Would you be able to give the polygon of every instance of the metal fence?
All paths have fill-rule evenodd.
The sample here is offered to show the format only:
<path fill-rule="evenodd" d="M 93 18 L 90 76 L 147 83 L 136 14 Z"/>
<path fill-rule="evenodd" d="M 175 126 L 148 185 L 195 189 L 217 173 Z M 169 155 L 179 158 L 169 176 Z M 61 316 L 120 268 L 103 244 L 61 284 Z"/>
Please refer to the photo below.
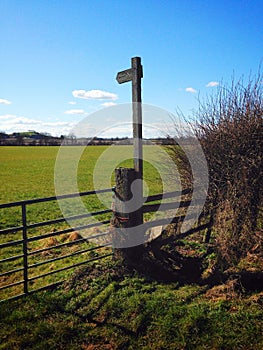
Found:
<path fill-rule="evenodd" d="M 16 247 L 20 247 L 20 254 L 11 255 L 9 251 L 7 256 L 0 260 L 0 268 L 2 264 L 0 276 L 0 292 L 14 290 L 12 294 L 5 293 L 3 300 L 15 299 L 34 292 L 54 287 L 64 282 L 65 276 L 58 281 L 51 281 L 51 283 L 42 282 L 40 286 L 36 286 L 35 282 L 40 279 L 69 270 L 88 263 L 111 256 L 113 254 L 109 246 L 112 244 L 106 238 L 109 234 L 109 229 L 110 219 L 105 219 L 105 214 L 111 215 L 112 211 L 111 209 L 100 210 L 84 214 L 31 223 L 27 218 L 28 209 L 31 205 L 41 203 L 75 198 L 79 196 L 88 196 L 111 192 L 113 188 L 101 190 L 84 192 L 53 197 L 41 198 L 3 204 L 0 204 L 0 209 L 15 208 L 20 208 L 21 212 L 21 225 L 5 228 L 0 231 L 0 250 Z M 144 214 L 157 212 L 160 208 L 160 201 L 167 200 L 173 200 L 162 204 L 162 211 L 168 211 L 176 208 L 181 209 L 181 213 L 174 217 L 156 218 L 145 223 L 145 230 L 162 225 L 166 225 L 170 223 L 178 225 L 184 221 L 186 215 L 183 211 L 188 209 L 191 202 L 189 196 L 192 192 L 191 188 L 186 190 L 148 196 L 142 209 Z M 55 241 L 50 245 L 42 247 L 34 246 L 34 248 L 28 246 L 42 240 L 59 237 L 75 232 L 80 232 L 87 229 L 98 229 L 98 227 L 103 227 L 104 231 L 89 235 L 87 239 L 80 235 L 74 240 L 65 242 Z M 49 228 L 56 224 L 62 224 L 70 220 L 76 220 L 94 216 L 100 217 L 100 220 L 89 224 L 77 226 L 73 228 L 69 226 L 65 228 L 42 234 L 32 234 L 31 229 L 35 232 L 39 229 L 45 227 Z M 39 268 L 55 262 L 69 259 L 71 263 L 73 258 L 81 255 L 81 259 L 75 263 L 56 268 L 52 264 L 50 270 L 33 275 L 34 271 L 39 272 Z M 209 230 L 211 226 L 211 221 L 200 223 L 195 227 L 186 232 L 177 235 L 179 239 L 190 235 L 198 231 L 206 230 L 206 237 L 210 234 Z M 74 250 L 64 254 L 62 249 L 84 245 L 84 249 Z M 106 241 L 99 245 L 92 245 L 90 242 L 94 239 L 103 239 L 104 236 Z M 10 240 L 8 237 L 13 234 L 20 235 L 20 239 Z M 31 264 L 29 259 L 38 256 Z M 6 263 L 9 268 L 2 268 Z M 206 217 L 203 213 L 199 218 Z M 20 261 L 20 265 L 15 263 L 15 261 Z M 52 256 L 54 251 L 59 253 Z M 16 275 L 20 273 L 20 280 Z M 20 292 L 16 288 L 20 286 Z M 6 241 L 1 238 L 6 237 Z M 176 198 L 180 198 L 179 202 Z"/>
<path fill-rule="evenodd" d="M 29 258 L 33 256 L 37 256 L 52 252 L 52 251 L 78 245 L 87 243 L 87 239 L 80 236 L 79 238 L 69 242 L 60 243 L 48 246 L 38 249 L 29 249 L 29 244 L 37 241 L 60 236 L 64 234 L 70 234 L 71 232 L 94 228 L 104 225 L 108 225 L 111 220 L 103 220 L 99 222 L 75 227 L 68 227 L 64 229 L 43 234 L 29 235 L 29 230 L 43 228 L 44 226 L 51 227 L 52 225 L 65 223 L 68 220 L 75 220 L 86 217 L 101 216 L 112 212 L 110 209 L 96 211 L 82 215 L 67 217 L 33 223 L 28 223 L 27 217 L 28 207 L 34 204 L 74 198 L 80 196 L 88 196 L 103 193 L 111 192 L 112 188 L 103 190 L 83 192 L 74 194 L 70 194 L 53 197 L 41 198 L 21 201 L 3 204 L 0 204 L 0 209 L 13 208 L 20 208 L 21 212 L 21 225 L 0 230 L 0 243 L 4 241 L 1 237 L 5 237 L 7 241 L 0 244 L 0 251 L 12 247 L 20 247 L 21 253 L 16 255 L 9 256 L 0 260 L 0 266 L 12 262 L 16 267 L 15 261 L 20 261 L 20 266 L 4 272 L 2 267 L 0 275 L 0 291 L 9 290 L 18 286 L 22 286 L 22 292 L 15 291 L 15 295 L 9 298 L 4 299 L 12 299 L 61 284 L 63 280 L 57 281 L 41 287 L 32 289 L 33 282 L 39 279 L 68 270 L 93 261 L 112 255 L 112 251 L 104 249 L 107 244 L 99 246 L 88 246 L 84 249 L 78 250 L 65 255 L 61 255 L 29 264 Z M 90 252 L 88 259 L 84 259 L 75 263 L 32 276 L 32 272 L 38 267 L 71 257 L 79 255 L 83 255 Z M 9 276 L 14 276 L 22 273 L 22 279 L 10 283 L 5 283 Z M 89 237 L 89 240 L 105 236 L 109 232 L 102 232 Z M 20 239 L 10 240 L 8 237 L 14 234 L 20 234 Z M 94 254 L 95 251 L 101 251 L 101 254 Z M 92 252 L 95 257 L 90 257 Z"/>

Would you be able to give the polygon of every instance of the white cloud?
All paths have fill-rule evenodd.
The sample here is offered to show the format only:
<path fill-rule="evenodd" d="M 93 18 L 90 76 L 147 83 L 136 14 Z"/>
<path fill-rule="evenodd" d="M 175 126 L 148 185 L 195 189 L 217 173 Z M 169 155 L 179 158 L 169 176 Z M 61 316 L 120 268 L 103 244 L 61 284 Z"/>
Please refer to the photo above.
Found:
<path fill-rule="evenodd" d="M 185 90 L 186 92 L 195 93 L 198 91 L 192 87 L 187 87 Z"/>
<path fill-rule="evenodd" d="M 11 118 L 15 118 L 16 116 L 15 115 L 8 114 L 0 116 L 0 122 L 1 124 L 1 120 L 7 120 Z"/>
<path fill-rule="evenodd" d="M 88 91 L 84 90 L 74 90 L 73 92 L 72 90 L 72 95 L 76 98 L 86 99 L 101 100 L 117 100 L 118 98 L 117 94 L 112 93 L 100 90 L 92 90 Z"/>
<path fill-rule="evenodd" d="M 106 117 L 106 122 L 112 122 L 110 123 L 116 122 L 116 119 L 112 117 L 108 117 L 107 119 Z"/>
<path fill-rule="evenodd" d="M 209 82 L 206 86 L 207 87 L 214 87 L 219 85 L 219 82 L 213 81 Z"/>
<path fill-rule="evenodd" d="M 11 101 L 4 99 L 0 99 L 0 104 L 9 105 L 11 104 Z"/>
<path fill-rule="evenodd" d="M 9 114 L 0 116 L 0 131 L 8 133 L 19 132 L 25 132 L 29 130 L 33 130 L 39 132 L 46 132 L 51 134 L 55 136 L 56 135 L 60 136 L 61 135 L 67 135 L 76 123 L 59 121 L 51 122 L 47 122 L 40 120 L 33 119 L 22 116 L 11 115 L 7 115 Z"/>
<path fill-rule="evenodd" d="M 106 103 L 102 103 L 101 106 L 106 107 L 110 107 L 116 105 L 116 103 L 112 102 L 104 102 Z"/>
<path fill-rule="evenodd" d="M 132 127 L 130 124 L 124 123 L 122 124 L 117 124 L 110 127 L 106 129 L 99 132 L 98 136 L 101 137 L 109 138 L 112 137 L 132 137 Z"/>
<path fill-rule="evenodd" d="M 2 115 L 4 116 L 0 116 L 0 129 L 2 129 L 2 126 L 5 125 L 18 125 L 16 124 L 23 125 L 29 125 L 27 124 L 33 125 L 37 125 L 41 123 L 40 121 L 34 119 L 30 119 L 22 116 L 10 115 Z"/>
<path fill-rule="evenodd" d="M 69 101 L 68 104 L 73 105 L 77 104 L 76 103 L 75 101 Z"/>
<path fill-rule="evenodd" d="M 85 111 L 82 109 L 73 109 L 65 111 L 65 114 L 72 115 L 81 115 L 85 114 Z"/>

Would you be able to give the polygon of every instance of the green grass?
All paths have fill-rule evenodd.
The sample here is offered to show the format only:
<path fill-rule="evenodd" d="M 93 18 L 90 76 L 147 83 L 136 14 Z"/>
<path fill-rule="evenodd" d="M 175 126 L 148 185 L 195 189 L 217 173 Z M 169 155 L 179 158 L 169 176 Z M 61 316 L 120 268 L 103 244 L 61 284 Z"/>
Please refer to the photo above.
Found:
<path fill-rule="evenodd" d="M 54 182 L 54 170 L 59 149 L 59 147 L 24 147 L 0 147 L 0 161 L 1 165 L 0 178 L 0 203 L 5 203 L 10 202 L 44 197 L 55 196 L 56 192 Z M 107 146 L 90 146 L 85 148 L 78 164 L 78 169 L 77 178 L 78 188 L 73 192 L 94 190 L 93 176 L 94 169 L 99 158 L 107 149 Z M 61 217 L 60 209 L 56 201 L 33 204 L 27 207 L 27 219 L 28 223 L 32 223 L 54 219 Z M 147 160 L 144 164 L 144 179 L 149 189 L 149 194 L 162 193 L 162 182 L 158 171 Z M 21 218 L 21 208 L 0 209 L 0 229 L 22 225 Z M 107 208 L 100 200 L 95 196 L 82 197 L 84 204 L 90 212 Z M 66 177 L 58 180 L 62 182 L 65 181 L 65 191 L 59 194 L 72 193 L 70 190 L 71 185 L 70 174 L 71 170 L 62 168 L 61 175 Z M 66 151 L 65 158 L 65 164 L 69 164 L 69 168 L 71 168 L 71 162 L 76 156 L 76 150 L 81 149 L 80 147 L 65 147 Z M 119 146 L 113 151 L 121 154 L 123 150 L 132 156 L 132 146 Z M 116 165 L 121 166 L 132 167 L 133 163 L 132 158 L 122 162 Z M 106 174 L 112 178 L 108 182 L 108 188 L 114 185 L 114 167 L 112 173 Z M 146 146 L 146 151 L 152 158 L 154 150 Z M 111 192 L 107 196 L 109 207 L 112 199 Z M 103 179 L 105 176 L 103 171 L 99 171 L 98 174 Z M 67 205 L 72 206 L 72 200 L 69 200 Z M 104 190 L 105 186 L 94 188 Z M 104 166 L 107 161 L 100 165 L 100 168 Z M 109 163 L 109 167 L 113 166 Z"/>
<path fill-rule="evenodd" d="M 0 203 L 4 203 L 37 198 L 55 196 L 54 169 L 60 147 L 20 147 L 0 147 L 0 160 L 1 164 L 0 179 L 1 194 Z M 89 146 L 84 149 L 78 164 L 77 180 L 78 186 L 77 191 L 88 191 L 94 189 L 93 178 L 94 169 L 99 158 L 109 148 L 105 146 Z M 61 218 L 62 214 L 57 201 L 27 205 L 27 224 Z M 52 263 L 48 263 L 39 267 L 30 270 L 30 277 L 41 274 L 92 258 L 95 252 L 78 255 Z M 21 207 L 0 209 L 0 229 L 14 227 L 22 225 Z M 144 164 L 144 178 L 151 194 L 162 192 L 162 184 L 158 171 L 147 160 Z M 65 164 L 69 165 L 69 169 L 62 169 L 60 181 L 66 181 L 65 193 L 71 193 L 70 186 L 71 163 L 75 158 L 81 147 L 64 147 L 65 153 Z M 77 251 L 77 246 L 72 246 L 61 249 L 55 249 L 46 254 L 33 255 L 29 259 L 29 264 L 33 264 Z M 35 249 L 41 249 L 47 246 L 68 242 L 69 235 L 56 236 L 53 244 L 51 239 L 39 240 L 28 245 L 29 252 Z M 53 225 L 27 230 L 28 237 L 34 236 L 60 230 L 70 226 L 61 223 Z M 90 211 L 106 209 L 105 205 L 94 195 L 82 197 L 85 207 Z M 44 279 L 36 280 L 32 287 L 36 288 L 44 284 L 54 282 L 71 274 L 71 270 L 51 276 Z M 17 246 L 1 249 L 1 259 L 22 254 L 22 244 Z M 14 261 L 2 263 L 0 267 L 0 271 L 3 272 L 23 267 L 23 260 L 21 258 Z M 1 235 L 0 242 L 2 243 L 23 238 L 22 231 Z M 23 279 L 23 272 L 19 271 L 8 277 L 1 278 L 0 283 L 6 284 L 15 282 Z M 13 289 L 10 295 L 10 289 L 0 293 L 0 299 L 22 293 L 22 285 Z M 113 149 L 116 154 L 121 155 L 123 151 L 132 158 L 132 146 L 120 146 Z M 128 159 L 115 165 L 133 167 L 132 159 Z M 114 166 L 109 174 L 111 178 L 108 187 L 114 186 Z M 99 164 L 101 168 L 106 164 L 108 168 L 112 166 L 108 158 Z M 150 158 L 155 156 L 151 147 L 145 146 Z M 111 213 L 97 219 L 100 220 L 110 219 Z M 70 210 L 74 202 L 68 199 L 67 204 Z M 88 249 L 87 244 L 83 244 L 79 249 Z M 110 206 L 112 199 L 112 193 L 108 194 Z M 105 175 L 102 170 L 98 175 L 102 175 L 102 180 Z"/>
<path fill-rule="evenodd" d="M 28 146 L 22 147 L 6 146 L 8 147 L 0 147 L 0 161 L 1 165 L 0 178 L 0 203 L 2 203 L 35 198 L 46 197 L 55 195 L 54 178 L 54 168 L 59 147 L 53 146 L 32 147 Z M 79 191 L 87 191 L 93 189 L 93 174 L 94 168 L 99 157 L 107 148 L 107 146 L 90 146 L 85 148 L 80 160 L 78 167 L 78 181 Z M 150 188 L 151 192 L 160 193 L 162 189 L 160 178 L 158 173 L 150 163 L 146 162 L 144 166 L 144 178 Z M 67 156 L 69 160 L 75 153 L 76 147 L 68 147 Z M 132 160 L 120 162 L 119 166 L 125 166 L 132 167 Z M 128 146 L 118 146 L 120 147 L 129 148 L 132 158 L 132 147 Z"/>
<path fill-rule="evenodd" d="M 0 199 L 1 203 L 16 201 L 48 196 L 54 195 L 54 182 L 53 178 L 54 168 L 58 147 L 1 147 L 0 151 L 1 173 L 0 171 L 1 183 L 1 197 Z"/>
<path fill-rule="evenodd" d="M 55 196 L 56 192 L 54 182 L 54 169 L 59 147 L 23 147 L 0 147 L 0 162 L 1 166 L 0 177 L 0 203 L 5 203 L 10 202 L 44 197 Z M 106 150 L 108 146 L 90 146 L 85 148 L 78 165 L 78 173 L 77 178 L 78 186 L 77 190 L 80 192 L 94 190 L 93 177 L 94 168 L 98 159 Z M 31 205 L 28 209 L 28 218 L 29 222 L 33 222 L 51 219 L 61 216 L 60 211 L 56 201 Z M 162 192 L 162 184 L 158 172 L 149 162 L 145 162 L 144 167 L 144 178 L 150 190 L 150 194 Z M 0 228 L 16 226 L 21 224 L 21 216 L 19 210 L 11 208 L 0 211 Z M 105 208 L 98 200 L 96 196 L 86 198 L 85 203 L 89 208 L 94 210 Z M 66 147 L 67 151 L 66 156 L 66 162 L 70 162 L 75 156 L 77 147 Z M 69 189 L 71 181 L 68 178 L 68 174 L 66 171 L 65 188 L 65 193 L 72 193 Z M 122 162 L 117 166 L 123 166 L 132 167 L 133 163 L 131 159 L 127 161 Z M 111 185 L 114 186 L 114 169 L 112 169 L 111 180 Z M 130 149 L 128 150 L 132 156 L 132 147 L 126 146 L 119 146 Z M 96 187 L 96 189 L 104 188 L 106 187 Z"/>
<path fill-rule="evenodd" d="M 60 287 L 51 291 L 39 292 L 18 300 L 0 303 L 0 349 L 59 349 L 68 350 L 81 349 L 85 350 L 112 349 L 154 349 L 158 350 L 195 349 L 234 349 L 255 350 L 263 348 L 263 297 L 262 292 L 249 293 L 233 290 L 231 285 L 221 285 L 213 287 L 190 284 L 181 287 L 176 283 L 161 283 L 132 271 L 128 271 L 109 257 L 76 270 L 70 270 L 38 280 L 34 288 L 62 279 L 66 279 L 65 283 Z M 54 167 L 59 147 L 0 147 L 1 173 L 1 203 L 54 195 Z M 94 167 L 99 156 L 107 149 L 103 146 L 87 147 L 80 160 L 78 172 L 78 184 L 80 192 L 93 189 L 92 177 Z M 33 204 L 28 213 L 28 222 L 33 222 L 51 219 L 61 215 L 56 202 Z M 33 271 L 31 275 L 47 272 L 88 259 L 95 258 L 107 252 L 104 248 L 101 252 L 93 251 L 40 266 Z M 151 193 L 160 193 L 162 189 L 160 177 L 149 162 L 145 162 L 144 167 L 145 178 Z M 73 246 L 53 250 L 30 258 L 29 264 L 76 252 L 80 248 Z M 2 212 L 0 219 L 2 228 L 21 224 L 19 211 L 10 209 Z M 56 236 L 56 241 L 49 239 L 32 243 L 28 249 L 38 249 L 70 241 L 69 235 Z M 203 246 L 197 242 L 184 240 L 184 248 L 189 252 L 203 253 Z M 21 246 L 2 250 L 1 258 L 23 252 Z M 95 210 L 102 207 L 95 195 L 84 204 Z M 4 264 L 1 271 L 19 267 L 22 263 L 22 259 Z M 0 242 L 21 238 L 21 233 L 2 236 Z M 23 279 L 20 272 L 1 282 L 10 283 Z M 44 228 L 29 230 L 29 236 L 45 233 Z M 132 161 L 128 160 L 118 165 L 132 167 Z M 62 229 L 62 225 L 49 227 L 50 231 Z M 23 291 L 16 286 L 12 291 L 13 295 Z M 89 248 L 92 244 L 85 242 L 81 249 Z M 2 297 L 12 296 L 7 293 Z"/>
<path fill-rule="evenodd" d="M 32 147 L 0 147 L 0 161 L 1 165 L 0 178 L 0 203 L 4 203 L 37 198 L 53 196 L 56 194 L 54 183 L 54 169 L 59 147 Z M 83 192 L 94 189 L 93 178 L 94 168 L 99 157 L 107 150 L 107 146 L 90 146 L 85 148 L 78 165 L 78 173 L 77 178 L 78 186 L 77 191 Z M 28 206 L 28 223 L 31 223 L 54 219 L 61 216 L 60 210 L 56 201 L 35 204 Z M 148 162 L 144 162 L 144 179 L 148 185 L 150 194 L 162 192 L 162 184 L 158 171 Z M 0 209 L 0 229 L 21 225 L 21 215 L 20 208 Z M 83 200 L 88 209 L 92 211 L 106 208 L 95 195 L 83 198 Z M 77 147 L 66 147 L 66 163 L 71 164 L 70 162 L 75 156 Z M 65 193 L 72 193 L 69 189 L 71 183 L 68 172 L 65 171 L 65 179 L 60 179 L 65 182 Z M 131 159 L 117 165 L 122 166 L 132 167 L 133 163 Z M 114 169 L 112 169 L 111 180 L 108 187 L 114 186 Z M 132 147 L 128 146 L 121 146 L 117 149 L 128 149 L 132 156 Z M 109 200 L 111 200 L 111 194 L 108 194 Z M 105 188 L 105 187 L 95 187 L 96 189 Z M 103 179 L 104 174 L 99 172 Z M 73 204 L 69 200 L 69 205 Z"/>
<path fill-rule="evenodd" d="M 89 269 L 83 268 L 76 272 L 61 288 L 51 292 L 39 293 L 22 300 L 0 305 L 0 313 L 1 317 L 0 330 L 2 341 L 0 349 L 64 349 L 172 349 L 242 349 L 247 350 L 263 349 L 263 337 L 262 330 L 263 324 L 262 293 L 252 295 L 244 294 L 235 299 L 231 294 L 224 294 L 211 298 L 212 290 L 207 286 L 190 285 L 179 287 L 176 283 L 162 284 L 139 275 L 125 273 L 120 266 L 110 260 L 95 264 Z"/>

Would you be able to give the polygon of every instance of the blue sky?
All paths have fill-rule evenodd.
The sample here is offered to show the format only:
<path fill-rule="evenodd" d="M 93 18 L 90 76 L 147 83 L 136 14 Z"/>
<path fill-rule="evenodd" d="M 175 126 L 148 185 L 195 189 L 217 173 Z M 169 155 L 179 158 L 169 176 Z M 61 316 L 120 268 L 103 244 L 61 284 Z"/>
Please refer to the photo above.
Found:
<path fill-rule="evenodd" d="M 100 0 L 94 1 L 74 0 L 20 0 L 0 0 L 0 30 L 1 34 L 0 65 L 1 73 L 0 96 L 0 130 L 8 133 L 28 130 L 45 131 L 55 135 L 68 134 L 73 126 L 84 118 L 89 119 L 91 137 L 100 132 L 107 122 L 100 118 L 96 118 L 96 111 L 110 105 L 131 102 L 131 83 L 119 85 L 115 79 L 117 72 L 129 68 L 131 57 L 140 56 L 144 67 L 143 90 L 143 102 L 158 106 L 174 114 L 178 108 L 188 117 L 198 105 L 198 97 L 203 98 L 217 89 L 217 83 L 230 81 L 234 73 L 236 77 L 256 74 L 263 57 L 263 26 L 262 21 L 263 1 L 223 0 L 219 1 L 153 0 Z M 164 117 L 163 122 L 169 125 L 168 112 Z M 152 125 L 158 120 L 151 120 Z"/>

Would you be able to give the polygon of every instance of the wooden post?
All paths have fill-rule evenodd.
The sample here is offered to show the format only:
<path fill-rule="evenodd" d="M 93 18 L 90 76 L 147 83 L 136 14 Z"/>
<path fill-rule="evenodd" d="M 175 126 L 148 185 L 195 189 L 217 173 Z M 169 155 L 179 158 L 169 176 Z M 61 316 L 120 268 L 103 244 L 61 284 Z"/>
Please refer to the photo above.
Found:
<path fill-rule="evenodd" d="M 139 261 L 142 254 L 142 246 L 133 246 L 134 238 L 134 234 L 139 236 L 139 229 L 132 230 L 132 228 L 136 227 L 138 222 L 138 210 L 133 211 L 129 206 L 133 197 L 133 194 L 131 190 L 131 186 L 137 175 L 134 168 L 117 168 L 115 171 L 115 183 L 116 181 L 114 208 L 113 207 L 114 216 L 112 220 L 112 223 L 115 228 L 113 235 L 113 239 L 114 257 L 119 259 L 121 258 L 129 264 L 133 264 Z M 130 227 L 133 232 L 128 231 Z"/>
<path fill-rule="evenodd" d="M 132 91 L 133 113 L 133 129 L 134 151 L 134 167 L 136 174 L 136 179 L 139 180 L 136 187 L 136 191 L 137 201 L 142 203 L 143 191 L 142 181 L 143 177 L 143 163 L 142 156 L 143 158 L 142 141 L 142 111 L 141 104 L 142 100 L 141 95 L 141 79 L 143 75 L 142 70 L 141 61 L 141 57 L 135 57 L 131 59 L 132 69 L 133 67 L 134 71 L 132 82 Z M 142 224 L 143 222 L 143 215 L 141 210 L 138 210 L 137 215 L 137 225 Z"/>
<path fill-rule="evenodd" d="M 141 208 L 143 201 L 143 191 L 142 180 L 143 176 L 142 145 L 142 111 L 141 104 L 142 100 L 141 95 L 141 80 L 143 76 L 143 71 L 140 57 L 133 57 L 131 60 L 131 68 L 117 73 L 116 81 L 120 84 L 132 81 L 133 123 L 134 162 L 134 169 L 124 168 L 115 169 L 116 190 L 115 193 L 115 210 L 113 224 L 116 228 L 113 240 L 113 246 L 124 247 L 121 249 L 114 249 L 115 257 L 120 255 L 130 263 L 134 263 L 142 254 L 142 248 L 140 243 L 144 243 L 144 234 L 142 226 L 143 222 L 143 213 Z M 131 185 L 136 179 L 135 186 L 132 194 Z M 133 205 L 129 202 L 132 198 Z"/>
<path fill-rule="evenodd" d="M 126 228 L 135 226 L 136 222 L 135 216 L 133 212 L 128 208 L 128 202 L 132 199 L 133 195 L 131 190 L 131 186 L 133 182 L 136 178 L 136 171 L 132 168 L 116 168 L 115 171 L 115 181 L 116 185 L 115 190 L 115 203 L 114 208 L 116 220 L 118 221 L 118 227 L 122 228 Z"/>
<path fill-rule="evenodd" d="M 134 167 L 136 175 L 136 179 L 139 180 L 136 184 L 135 194 L 137 203 L 142 203 L 143 193 L 142 178 L 143 180 L 143 165 L 142 134 L 142 111 L 141 104 L 142 100 L 141 95 L 141 80 L 143 77 L 143 70 L 140 57 L 133 57 L 131 60 L 131 68 L 125 70 L 118 73 L 116 79 L 120 84 L 130 81 L 132 81 L 132 91 L 133 113 L 133 130 L 134 152 Z M 141 210 L 137 210 L 137 218 L 136 225 L 139 225 L 143 223 L 143 215 Z"/>

